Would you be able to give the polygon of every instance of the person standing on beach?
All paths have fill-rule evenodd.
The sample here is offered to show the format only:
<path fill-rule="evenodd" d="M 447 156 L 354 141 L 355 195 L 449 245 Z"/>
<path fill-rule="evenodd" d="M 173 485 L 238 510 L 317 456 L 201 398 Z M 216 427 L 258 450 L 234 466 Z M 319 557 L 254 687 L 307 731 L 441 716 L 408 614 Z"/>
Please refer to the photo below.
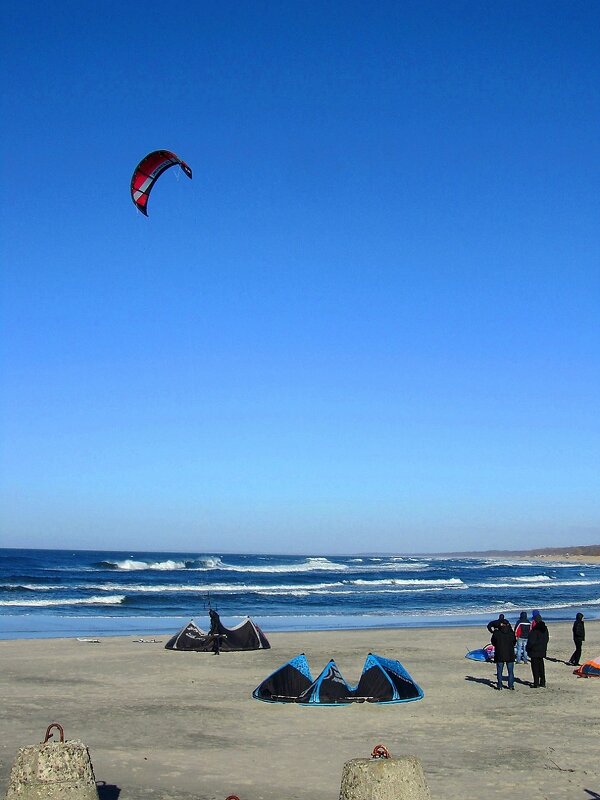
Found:
<path fill-rule="evenodd" d="M 514 673 L 515 651 L 516 638 L 513 629 L 507 620 L 503 618 L 498 628 L 494 630 L 491 638 L 491 642 L 494 646 L 495 650 L 494 655 L 494 660 L 496 664 L 497 678 L 497 689 L 501 691 L 503 677 L 504 663 L 507 667 L 508 677 L 508 689 L 514 690 Z"/>
<path fill-rule="evenodd" d="M 526 649 L 530 659 L 533 679 L 532 688 L 546 687 L 544 658 L 546 657 L 549 638 L 549 633 L 546 624 L 538 613 L 534 620 L 535 624 L 530 631 L 527 642 Z"/>
<path fill-rule="evenodd" d="M 583 613 L 578 612 L 573 626 L 573 638 L 575 645 L 575 650 L 568 663 L 574 666 L 579 666 L 581 657 L 582 645 L 585 640 L 585 627 L 583 619 L 584 617 Z"/>
<path fill-rule="evenodd" d="M 501 623 L 505 620 L 505 615 L 502 613 L 500 613 L 497 619 L 491 621 L 487 624 L 487 628 L 490 633 L 493 633 L 496 629 L 500 628 Z"/>
<path fill-rule="evenodd" d="M 221 636 L 219 629 L 219 616 L 213 609 L 209 609 L 209 615 L 211 622 L 211 626 L 209 632 L 209 637 L 212 637 L 212 651 L 214 655 L 220 655 Z"/>
<path fill-rule="evenodd" d="M 528 663 L 526 648 L 526 646 L 531 626 L 525 611 L 521 611 L 520 618 L 515 627 L 515 635 L 517 640 L 516 651 L 516 663 Z"/>

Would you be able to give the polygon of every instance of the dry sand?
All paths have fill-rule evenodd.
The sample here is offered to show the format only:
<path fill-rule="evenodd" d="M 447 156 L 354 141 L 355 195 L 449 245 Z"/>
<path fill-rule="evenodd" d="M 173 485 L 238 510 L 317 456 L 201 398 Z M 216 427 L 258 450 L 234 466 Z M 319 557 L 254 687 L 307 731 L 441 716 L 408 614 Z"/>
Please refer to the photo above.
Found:
<path fill-rule="evenodd" d="M 530 558 L 533 561 L 537 560 L 542 561 L 576 563 L 596 565 L 600 563 L 600 555 L 594 555 L 562 554 L 546 554 L 542 555 L 536 555 Z"/>
<path fill-rule="evenodd" d="M 200 654 L 165 651 L 162 644 L 139 644 L 126 637 L 104 639 L 97 645 L 69 639 L 0 641 L 0 797 L 4 796 L 16 748 L 41 740 L 50 721 L 63 724 L 67 738 L 81 739 L 89 746 L 97 780 L 107 782 L 101 800 L 222 800 L 232 793 L 244 800 L 337 800 L 342 767 L 349 758 L 369 756 L 374 746 L 383 742 L 393 754 L 415 754 L 421 759 L 433 797 L 438 800 L 505 799 L 589 800 L 600 797 L 600 680 L 576 678 L 562 661 L 572 654 L 570 624 L 553 624 L 547 669 L 548 688 L 531 690 L 529 666 L 516 665 L 516 692 L 492 690 L 495 666 L 464 659 L 465 651 L 487 643 L 487 631 L 473 628 L 417 629 L 271 634 L 272 650 L 246 653 Z M 423 701 L 389 706 L 360 705 L 338 708 L 309 708 L 261 703 L 251 699 L 252 688 L 291 656 L 304 650 L 315 676 L 332 656 L 350 684 L 357 681 L 368 650 L 401 660 L 426 693 Z M 600 653 L 600 622 L 588 622 L 584 656 Z"/>

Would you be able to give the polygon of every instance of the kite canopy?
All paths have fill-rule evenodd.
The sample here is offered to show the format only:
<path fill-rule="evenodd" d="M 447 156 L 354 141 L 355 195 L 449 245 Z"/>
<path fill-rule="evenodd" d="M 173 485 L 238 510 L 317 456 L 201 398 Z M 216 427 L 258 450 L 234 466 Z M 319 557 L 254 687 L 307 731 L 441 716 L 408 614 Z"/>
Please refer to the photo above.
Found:
<path fill-rule="evenodd" d="M 576 669 L 573 674 L 583 677 L 595 677 L 600 678 L 600 655 L 597 658 L 587 661 Z"/>
<path fill-rule="evenodd" d="M 147 206 L 150 193 L 156 181 L 164 171 L 173 166 L 179 165 L 188 178 L 192 179 L 192 169 L 175 154 L 166 150 L 158 150 L 150 153 L 141 160 L 134 171 L 131 181 L 131 196 L 135 206 L 147 217 Z"/>
<path fill-rule="evenodd" d="M 489 662 L 494 660 L 495 648 L 493 644 L 488 644 L 482 648 L 470 651 L 465 655 L 465 658 L 476 661 Z"/>
<path fill-rule="evenodd" d="M 165 648 L 168 649 L 192 651 L 201 649 L 207 638 L 207 633 L 203 631 L 192 620 L 185 626 L 166 643 Z"/>
<path fill-rule="evenodd" d="M 227 628 L 220 621 L 219 615 L 213 609 L 211 612 L 211 634 L 213 637 L 218 636 L 220 640 L 220 651 L 231 651 L 265 649 L 270 649 L 271 646 L 263 631 L 248 617 L 233 628 Z"/>
<path fill-rule="evenodd" d="M 334 660 L 330 660 L 318 677 L 313 681 L 305 655 L 301 654 L 285 664 L 263 681 L 254 691 L 252 695 L 255 699 L 271 702 L 295 702 L 299 704 L 311 706 L 318 705 L 324 706 L 345 705 L 356 702 L 385 703 L 397 703 L 423 699 L 423 691 L 414 681 L 399 661 L 388 659 L 369 653 L 366 659 L 359 682 L 356 687 L 351 687 L 343 677 Z"/>
<path fill-rule="evenodd" d="M 314 682 L 298 696 L 296 702 L 311 705 L 315 704 L 326 705 L 349 704 L 351 701 L 352 689 L 347 683 L 341 674 L 334 660 L 332 658 Z"/>
<path fill-rule="evenodd" d="M 211 611 L 211 627 L 210 632 L 206 633 L 197 627 L 192 621 L 168 641 L 164 648 L 176 650 L 190 650 L 200 652 L 214 652 L 216 648 L 219 652 L 264 649 L 270 649 L 270 644 L 262 630 L 248 617 L 238 625 L 232 628 L 226 628 L 220 621 L 219 615 L 215 611 Z"/>
<path fill-rule="evenodd" d="M 360 680 L 353 693 L 353 701 L 358 702 L 399 703 L 422 699 L 424 695 L 422 690 L 413 680 L 402 664 L 398 661 L 384 658 L 370 653 L 365 662 Z"/>
<path fill-rule="evenodd" d="M 313 680 L 305 654 L 301 653 L 280 667 L 262 682 L 253 692 L 252 696 L 256 699 L 268 702 L 282 702 L 287 703 L 296 702 L 297 698 L 311 686 Z"/>

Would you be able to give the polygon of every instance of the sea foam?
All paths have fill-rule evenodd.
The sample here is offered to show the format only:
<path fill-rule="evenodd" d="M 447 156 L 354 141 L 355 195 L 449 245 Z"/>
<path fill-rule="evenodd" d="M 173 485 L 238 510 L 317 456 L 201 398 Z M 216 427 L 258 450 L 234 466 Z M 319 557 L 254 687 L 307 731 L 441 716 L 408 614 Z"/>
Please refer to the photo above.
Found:
<path fill-rule="evenodd" d="M 125 600 L 125 596 L 121 595 L 110 595 L 106 596 L 98 596 L 87 598 L 38 599 L 16 600 L 0 601 L 0 606 L 31 607 L 45 607 L 60 606 L 83 605 L 116 605 L 120 604 Z"/>

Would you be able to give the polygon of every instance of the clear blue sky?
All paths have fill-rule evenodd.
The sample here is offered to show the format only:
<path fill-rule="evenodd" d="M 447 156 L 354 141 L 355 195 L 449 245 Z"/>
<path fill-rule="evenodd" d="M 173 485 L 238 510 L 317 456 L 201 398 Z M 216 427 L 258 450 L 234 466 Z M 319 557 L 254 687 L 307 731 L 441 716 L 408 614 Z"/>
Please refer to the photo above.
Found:
<path fill-rule="evenodd" d="M 288 552 L 417 551 L 580 544 L 600 542 L 600 6 L 599 2 L 399 2 L 14 3 L 5 9 L 0 33 L 3 67 L 1 146 L 1 418 L 2 434 L 0 539 L 5 546 Z M 193 181 L 167 171 L 153 190 L 147 220 L 135 210 L 129 195 L 130 173 L 143 155 L 156 148 L 172 149 L 194 169 Z"/>

